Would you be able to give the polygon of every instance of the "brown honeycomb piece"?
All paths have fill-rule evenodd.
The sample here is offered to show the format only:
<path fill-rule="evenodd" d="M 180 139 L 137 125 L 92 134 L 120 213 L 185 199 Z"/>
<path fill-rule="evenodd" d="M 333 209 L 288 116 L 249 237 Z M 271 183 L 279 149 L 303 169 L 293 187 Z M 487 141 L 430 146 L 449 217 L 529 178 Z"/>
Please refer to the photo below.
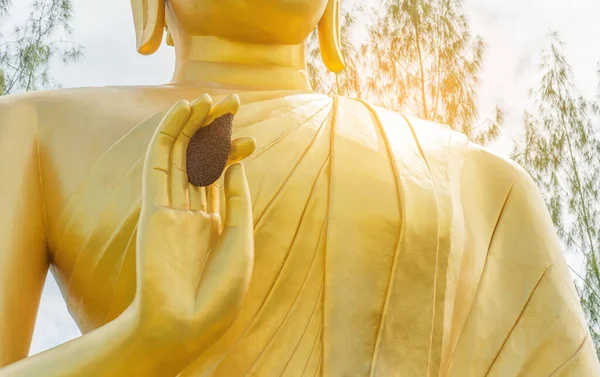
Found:
<path fill-rule="evenodd" d="M 227 113 L 216 118 L 209 124 L 199 129 L 192 138 L 187 149 L 187 169 L 188 179 L 191 184 L 203 187 L 208 186 L 218 180 L 222 173 L 226 165 L 231 147 L 231 142 L 233 119 L 234 115 L 231 113 Z"/>

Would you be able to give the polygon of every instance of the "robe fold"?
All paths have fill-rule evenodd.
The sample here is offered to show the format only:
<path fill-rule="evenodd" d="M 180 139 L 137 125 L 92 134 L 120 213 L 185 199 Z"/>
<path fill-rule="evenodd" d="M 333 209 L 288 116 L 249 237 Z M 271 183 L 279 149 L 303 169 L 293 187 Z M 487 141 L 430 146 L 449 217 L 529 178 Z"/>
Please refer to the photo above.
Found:
<path fill-rule="evenodd" d="M 251 284 L 241 311 L 230 329 L 180 375 L 183 376 L 350 376 L 600 376 L 596 354 L 547 209 L 533 181 L 520 167 L 473 144 L 448 127 L 405 116 L 352 99 L 299 92 L 240 93 L 242 105 L 234 120 L 234 137 L 253 136 L 257 142 L 256 152 L 244 162 L 251 192 L 255 234 L 255 264 Z M 85 333 L 113 319 L 127 307 L 135 291 L 135 235 L 140 203 L 143 158 L 149 141 L 164 113 L 163 109 L 133 128 L 104 153 L 68 202 L 50 234 L 54 271 L 71 313 Z M 115 271 L 109 276 L 97 276 L 96 270 Z"/>

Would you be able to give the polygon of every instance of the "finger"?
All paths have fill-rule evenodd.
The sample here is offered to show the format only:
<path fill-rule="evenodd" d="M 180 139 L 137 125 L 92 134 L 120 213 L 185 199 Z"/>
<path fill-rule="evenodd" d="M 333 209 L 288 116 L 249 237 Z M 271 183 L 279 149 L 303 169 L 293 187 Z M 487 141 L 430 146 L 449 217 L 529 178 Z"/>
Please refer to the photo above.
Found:
<path fill-rule="evenodd" d="M 192 108 L 189 102 L 185 100 L 180 100 L 175 103 L 168 112 L 161 122 L 160 127 L 162 132 L 174 139 L 176 138 L 185 124 L 186 124 L 190 117 Z"/>
<path fill-rule="evenodd" d="M 194 184 L 189 184 L 190 208 L 190 210 L 195 211 L 207 211 L 206 199 L 205 188 L 193 185 Z"/>
<path fill-rule="evenodd" d="M 175 141 L 171 155 L 170 170 L 170 176 L 171 204 L 174 209 L 190 209 L 189 182 L 187 172 L 187 151 L 191 138 L 203 124 L 211 108 L 211 98 L 205 94 L 196 99 L 191 105 L 191 113 L 187 122 L 181 129 Z"/>
<path fill-rule="evenodd" d="M 191 115 L 189 120 L 181 132 L 190 139 L 194 136 L 198 129 L 208 124 L 206 121 L 211 109 L 212 105 L 212 101 L 211 97 L 207 94 L 203 94 L 191 103 L 191 109 L 192 107 Z"/>
<path fill-rule="evenodd" d="M 170 206 L 169 170 L 169 163 L 171 150 L 175 141 L 175 137 L 186 122 L 190 114 L 190 107 L 188 101 L 177 101 L 171 108 L 164 117 L 157 128 L 149 144 L 144 163 L 143 198 L 157 206 Z"/>
<path fill-rule="evenodd" d="M 217 118 L 225 114 L 230 113 L 235 115 L 240 107 L 240 101 L 238 95 L 233 94 L 226 97 L 219 102 L 211 109 L 210 113 L 205 122 L 206 124 L 210 124 Z"/>
<path fill-rule="evenodd" d="M 227 165 L 231 165 L 244 159 L 253 153 L 256 147 L 256 140 L 252 137 L 243 137 L 234 139 L 231 143 L 231 149 L 228 158 Z"/>
<path fill-rule="evenodd" d="M 219 194 L 219 190 L 216 184 L 214 183 L 205 188 L 207 189 L 207 201 L 208 209 L 207 207 L 208 212 L 213 213 L 219 213 L 220 207 L 219 203 L 220 201 Z"/>
<path fill-rule="evenodd" d="M 171 205 L 170 194 L 169 180 L 167 171 L 165 170 L 145 166 L 143 170 L 142 199 L 144 203 L 151 204 L 151 207 L 168 207 Z"/>
<path fill-rule="evenodd" d="M 145 163 L 152 167 L 162 169 L 168 172 L 169 166 L 169 159 L 173 145 L 180 131 L 186 123 L 190 116 L 191 108 L 189 102 L 181 100 L 175 103 L 163 118 L 153 136 L 150 142 L 147 153 Z"/>
<path fill-rule="evenodd" d="M 251 199 L 243 165 L 239 163 L 235 163 L 226 170 L 225 179 L 226 215 L 225 228 L 240 227 L 252 227 L 252 218 Z"/>
<path fill-rule="evenodd" d="M 187 181 L 188 177 L 186 172 L 177 167 L 172 167 L 170 171 L 169 178 L 169 184 L 171 203 L 171 207 L 174 209 L 189 210 L 190 208 L 188 187 L 189 185 Z"/>

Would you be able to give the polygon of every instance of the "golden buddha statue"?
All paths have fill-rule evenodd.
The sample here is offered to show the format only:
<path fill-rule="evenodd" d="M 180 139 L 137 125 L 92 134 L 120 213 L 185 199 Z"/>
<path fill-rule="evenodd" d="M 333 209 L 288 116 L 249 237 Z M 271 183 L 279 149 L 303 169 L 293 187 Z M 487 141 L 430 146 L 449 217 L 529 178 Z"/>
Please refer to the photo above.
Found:
<path fill-rule="evenodd" d="M 158 49 L 167 25 L 178 58 L 172 83 L 157 87 L 115 87 L 60 90 L 2 97 L 0 105 L 0 376 L 166 376 L 334 376 L 475 376 L 600 376 L 600 369 L 572 281 L 544 203 L 533 181 L 520 167 L 468 141 L 450 128 L 406 116 L 356 100 L 311 92 L 305 71 L 304 40 L 317 23 L 323 60 L 333 72 L 344 68 L 338 45 L 338 0 L 132 0 L 139 53 L 150 54 Z M 224 114 L 233 114 L 233 141 L 225 176 L 206 188 L 188 184 L 186 150 L 195 132 Z M 52 271 L 83 336 L 37 355 L 27 358 L 42 287 L 48 268 Z"/>

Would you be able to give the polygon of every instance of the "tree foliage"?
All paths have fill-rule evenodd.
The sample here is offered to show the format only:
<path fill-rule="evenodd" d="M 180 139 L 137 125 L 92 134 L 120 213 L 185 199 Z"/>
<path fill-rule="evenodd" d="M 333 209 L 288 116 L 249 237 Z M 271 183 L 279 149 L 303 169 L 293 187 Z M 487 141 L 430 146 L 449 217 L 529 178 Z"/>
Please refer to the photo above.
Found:
<path fill-rule="evenodd" d="M 0 95 L 24 91 L 30 91 L 48 87 L 58 87 L 57 83 L 53 81 L 49 75 L 50 64 L 55 59 L 60 59 L 64 64 L 77 60 L 81 55 L 81 47 L 65 40 L 72 32 L 70 25 L 72 14 L 71 0 L 33 0 L 30 6 L 30 13 L 23 23 L 19 25 L 4 35 L 0 34 Z M 11 0 L 0 0 L 0 21 L 8 20 L 8 15 L 11 8 Z"/>
<path fill-rule="evenodd" d="M 472 36 L 468 22 L 463 12 L 461 0 L 385 0 L 380 6 L 365 11 L 358 7 L 343 9 L 342 32 L 342 48 L 348 69 L 336 76 L 326 73 L 318 61 L 316 37 L 312 36 L 309 45 L 309 74 L 315 90 L 327 93 L 334 93 L 362 98 L 391 109 L 406 112 L 421 118 L 447 124 L 468 136 L 471 140 L 481 143 L 487 143 L 498 137 L 504 116 L 503 112 L 498 106 L 491 111 L 492 115 L 483 122 L 475 126 L 479 113 L 477 102 L 477 92 L 485 48 L 484 40 L 479 36 Z M 365 42 L 358 45 L 353 39 L 353 31 L 361 28 L 366 34 Z"/>
<path fill-rule="evenodd" d="M 598 99 L 585 99 L 576 89 L 571 68 L 565 57 L 562 43 L 556 33 L 551 33 L 549 47 L 544 51 L 540 67 L 541 77 L 540 87 L 530 92 L 536 104 L 534 110 L 524 114 L 525 133 L 514 148 L 513 158 L 528 170 L 541 189 L 558 233 L 567 249 L 584 262 L 582 270 L 571 268 L 597 351 L 600 350 L 600 270 L 599 262 L 600 248 L 600 116 Z"/>

